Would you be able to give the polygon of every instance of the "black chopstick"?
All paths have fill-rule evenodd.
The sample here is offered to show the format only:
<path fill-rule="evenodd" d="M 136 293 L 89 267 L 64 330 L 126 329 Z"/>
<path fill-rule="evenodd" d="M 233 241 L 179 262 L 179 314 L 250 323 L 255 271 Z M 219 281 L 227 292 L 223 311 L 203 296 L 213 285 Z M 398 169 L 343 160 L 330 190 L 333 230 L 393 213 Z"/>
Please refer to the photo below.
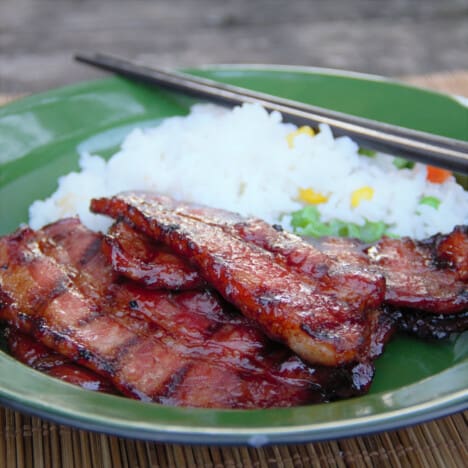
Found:
<path fill-rule="evenodd" d="M 331 127 L 335 136 L 349 136 L 362 147 L 449 169 L 454 171 L 468 174 L 468 142 L 410 129 L 363 118 L 257 92 L 182 73 L 147 67 L 120 58 L 102 54 L 77 54 L 76 60 L 126 77 L 225 105 L 231 106 L 246 103 L 258 103 L 270 111 L 275 110 L 281 112 L 283 120 L 298 125 L 310 125 L 314 127 L 324 123 Z"/>

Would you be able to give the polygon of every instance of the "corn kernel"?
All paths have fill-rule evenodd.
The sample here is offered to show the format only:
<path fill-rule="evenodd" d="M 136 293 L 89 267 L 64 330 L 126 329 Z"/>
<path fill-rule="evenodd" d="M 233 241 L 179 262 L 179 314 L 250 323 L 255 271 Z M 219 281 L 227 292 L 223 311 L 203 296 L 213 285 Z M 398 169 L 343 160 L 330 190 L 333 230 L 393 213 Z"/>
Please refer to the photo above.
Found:
<path fill-rule="evenodd" d="M 356 208 L 362 201 L 366 200 L 370 200 L 373 198 L 374 194 L 374 190 L 372 187 L 368 186 L 364 186 L 352 192 L 351 197 L 351 207 Z"/>
<path fill-rule="evenodd" d="M 315 191 L 311 188 L 301 189 L 300 187 L 299 192 L 298 199 L 303 202 L 310 204 L 318 204 L 327 202 L 328 198 L 328 197 L 320 193 Z"/>
<path fill-rule="evenodd" d="M 311 137 L 315 136 L 315 133 L 313 129 L 309 126 L 303 126 L 287 135 L 286 137 L 289 148 L 293 148 L 294 146 L 294 140 L 296 136 L 303 134 L 307 135 Z"/>

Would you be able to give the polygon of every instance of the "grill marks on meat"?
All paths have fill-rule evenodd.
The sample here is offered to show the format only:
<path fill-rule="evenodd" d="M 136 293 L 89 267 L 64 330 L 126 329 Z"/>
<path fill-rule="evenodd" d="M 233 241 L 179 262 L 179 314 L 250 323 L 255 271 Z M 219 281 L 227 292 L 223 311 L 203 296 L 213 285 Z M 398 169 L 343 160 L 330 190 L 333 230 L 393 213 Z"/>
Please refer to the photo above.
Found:
<path fill-rule="evenodd" d="M 143 394 L 138 383 L 126 378 L 130 369 L 145 357 L 135 352 L 129 357 L 129 351 L 143 344 L 143 340 L 108 316 L 104 315 L 90 298 L 83 296 L 67 274 L 65 268 L 50 257 L 43 255 L 31 231 L 22 229 L 13 235 L 0 239 L 0 254 L 1 262 L 9 266 L 1 277 L 2 306 L 0 313 L 1 317 L 24 332 L 33 335 L 45 345 L 73 360 L 111 379 L 118 389 L 128 395 Z"/>
<path fill-rule="evenodd" d="M 102 254 L 102 235 L 89 230 L 82 224 L 78 218 L 66 218 L 46 226 L 35 234 L 42 253 L 52 258 L 59 264 L 66 268 L 66 272 L 75 285 L 83 295 L 90 298 L 98 304 L 102 302 L 107 293 L 109 285 L 117 281 L 119 274 L 112 269 L 110 264 Z"/>
<path fill-rule="evenodd" d="M 104 239 L 103 250 L 115 271 L 151 289 L 185 290 L 203 287 L 205 283 L 197 271 L 182 258 L 173 254 L 165 245 L 157 243 L 143 234 L 136 231 L 123 222 L 117 222 L 110 229 Z"/>
<path fill-rule="evenodd" d="M 85 389 L 114 394 L 118 393 L 111 383 L 106 379 L 84 367 L 80 366 L 63 356 L 46 347 L 37 341 L 13 328 L 7 328 L 6 333 L 8 347 L 10 354 L 21 362 L 33 368 L 53 377 L 61 380 L 81 387 Z"/>
<path fill-rule="evenodd" d="M 7 342 L 10 354 L 23 363 L 35 369 L 43 371 L 71 362 L 69 359 L 51 350 L 32 338 L 20 332 L 16 329 L 12 327 L 7 327 L 4 332 Z"/>
<path fill-rule="evenodd" d="M 267 339 L 256 326 L 234 311 L 230 311 L 225 304 L 222 308 L 218 299 L 210 291 L 196 292 L 184 292 L 173 294 L 144 290 L 135 285 L 118 288 L 114 301 L 122 311 L 127 307 L 125 315 L 147 319 L 159 329 L 167 330 L 169 336 L 153 330 L 164 343 L 195 360 L 185 367 L 175 377 L 178 381 L 162 401 L 171 404 L 189 399 L 192 405 L 203 406 L 215 404 L 216 399 L 225 398 L 224 406 L 234 406 L 236 399 L 256 402 L 257 407 L 283 406 L 285 402 L 296 401 L 296 404 L 334 399 L 341 395 L 357 395 L 367 390 L 373 376 L 372 359 L 361 365 L 351 365 L 345 368 L 311 368 L 286 348 Z M 218 388 L 221 381 L 225 390 L 221 395 Z"/>
<path fill-rule="evenodd" d="M 183 360 L 177 353 L 158 341 L 153 337 L 138 333 L 102 310 L 101 305 L 83 295 L 79 287 L 83 288 L 84 278 L 75 278 L 80 287 L 75 286 L 71 278 L 75 275 L 74 271 L 67 274 L 66 268 L 41 252 L 37 241 L 27 233 L 20 232 L 15 235 L 3 238 L 0 244 L 0 258 L 8 265 L 7 274 L 2 275 L 1 291 L 4 299 L 1 315 L 5 320 L 37 338 L 44 344 L 73 360 L 111 379 L 118 389 L 127 395 L 148 400 L 155 399 L 165 388 L 166 382 L 178 371 Z M 27 293 L 23 294 L 17 292 L 23 284 L 27 285 Z M 43 297 L 41 305 L 33 300 L 37 296 Z M 92 286 L 86 286 L 88 291 L 93 291 Z"/>
<path fill-rule="evenodd" d="M 375 269 L 381 272 L 386 278 L 386 287 L 385 302 L 395 308 L 424 311 L 430 314 L 455 314 L 468 309 L 467 267 L 468 261 L 468 227 L 456 227 L 450 234 L 434 236 L 424 241 L 416 241 L 408 238 L 396 239 L 385 238 L 370 246 L 353 239 L 337 238 L 327 238 L 309 240 L 321 251 L 339 261 Z"/>
<path fill-rule="evenodd" d="M 220 303 L 219 298 L 209 291 L 172 293 L 151 291 L 130 283 L 111 285 L 108 296 L 111 303 L 110 313 L 128 326 L 141 333 L 156 334 L 159 340 L 190 359 L 190 363 L 181 367 L 167 383 L 165 393 L 159 396 L 158 401 L 168 404 L 185 404 L 193 406 L 248 407 L 288 406 L 294 404 L 308 403 L 361 394 L 369 389 L 374 371 L 371 359 L 364 364 L 352 365 L 342 369 L 310 368 L 287 349 L 271 342 L 255 326 L 226 303 Z M 223 382 L 224 392 L 219 392 L 219 382 Z M 197 384 L 203 381 L 203 392 Z"/>
<path fill-rule="evenodd" d="M 190 218 L 211 226 L 217 226 L 229 234 L 238 236 L 245 241 L 253 244 L 274 254 L 276 261 L 300 273 L 321 281 L 317 286 L 322 288 L 325 293 L 336 295 L 345 301 L 351 301 L 360 307 L 377 308 L 382 304 L 385 291 L 385 282 L 383 276 L 374 270 L 365 268 L 365 265 L 355 265 L 336 261 L 295 235 L 282 230 L 281 226 L 272 226 L 262 220 L 253 218 L 245 218 L 235 213 L 220 209 L 194 204 L 179 202 L 162 195 L 151 194 L 152 204 L 159 204 L 160 208 L 169 209 L 179 215 Z"/>
<path fill-rule="evenodd" d="M 225 231 L 219 226 L 209 226 L 196 218 L 178 214 L 172 210 L 172 202 L 165 203 L 159 198 L 147 193 L 127 193 L 108 199 L 92 200 L 92 210 L 118 219 L 122 217 L 148 235 L 162 241 L 178 254 L 189 259 L 198 269 L 205 279 L 227 299 L 242 311 L 244 315 L 258 323 L 264 332 L 277 341 L 284 343 L 308 362 L 326 365 L 340 365 L 358 360 L 367 353 L 370 337 L 368 309 L 348 302 L 335 293 L 326 293 L 319 282 L 313 277 L 302 274 L 277 261 L 274 254 Z"/>

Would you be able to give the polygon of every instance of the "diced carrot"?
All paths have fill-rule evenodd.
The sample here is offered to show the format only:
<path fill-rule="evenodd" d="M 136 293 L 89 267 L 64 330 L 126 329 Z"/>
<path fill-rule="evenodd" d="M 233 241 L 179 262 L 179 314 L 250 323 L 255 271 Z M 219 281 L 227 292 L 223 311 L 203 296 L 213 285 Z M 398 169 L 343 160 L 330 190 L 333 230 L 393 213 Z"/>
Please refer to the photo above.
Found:
<path fill-rule="evenodd" d="M 444 182 L 451 176 L 452 176 L 452 172 L 448 170 L 437 167 L 431 166 L 427 166 L 427 173 L 426 177 L 428 181 L 435 183 L 439 183 L 440 184 Z"/>

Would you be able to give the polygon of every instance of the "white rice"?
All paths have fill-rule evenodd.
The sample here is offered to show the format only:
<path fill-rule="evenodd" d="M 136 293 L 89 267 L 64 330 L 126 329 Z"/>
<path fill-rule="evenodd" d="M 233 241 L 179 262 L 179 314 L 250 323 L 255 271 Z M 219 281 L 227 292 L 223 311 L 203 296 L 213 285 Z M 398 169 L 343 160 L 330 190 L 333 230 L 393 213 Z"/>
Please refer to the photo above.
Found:
<path fill-rule="evenodd" d="M 288 146 L 287 136 L 297 128 L 293 125 L 281 123 L 281 114 L 274 112 L 270 114 L 258 105 L 245 105 L 230 111 L 211 105 L 195 105 L 188 116 L 168 118 L 156 128 L 134 130 L 125 139 L 120 150 L 108 162 L 98 155 L 82 154 L 79 161 L 80 171 L 60 177 L 57 191 L 44 201 L 35 201 L 30 208 L 30 224 L 34 229 L 64 217 L 77 214 L 89 228 L 105 230 L 109 224 L 108 219 L 89 213 L 89 202 L 92 197 L 110 196 L 125 190 L 151 190 L 183 200 L 196 202 L 263 218 L 272 223 L 281 223 L 289 229 L 290 213 L 305 206 L 298 199 L 298 189 L 310 188 L 329 197 L 327 202 L 316 205 L 324 222 L 335 218 L 361 225 L 367 221 L 385 221 L 393 234 L 423 238 L 438 232 L 449 232 L 455 224 L 468 224 L 468 193 L 451 178 L 442 184 L 434 184 L 426 181 L 426 167 L 417 163 L 413 169 L 397 170 L 389 156 L 381 155 L 371 158 L 359 155 L 357 144 L 347 137 L 334 138 L 328 126 L 322 126 L 315 137 L 302 134 L 295 137 L 293 149 Z M 353 192 L 362 187 L 372 187 L 373 197 L 352 208 L 350 200 Z M 441 200 L 439 208 L 420 204 L 421 197 L 434 196 Z"/>

